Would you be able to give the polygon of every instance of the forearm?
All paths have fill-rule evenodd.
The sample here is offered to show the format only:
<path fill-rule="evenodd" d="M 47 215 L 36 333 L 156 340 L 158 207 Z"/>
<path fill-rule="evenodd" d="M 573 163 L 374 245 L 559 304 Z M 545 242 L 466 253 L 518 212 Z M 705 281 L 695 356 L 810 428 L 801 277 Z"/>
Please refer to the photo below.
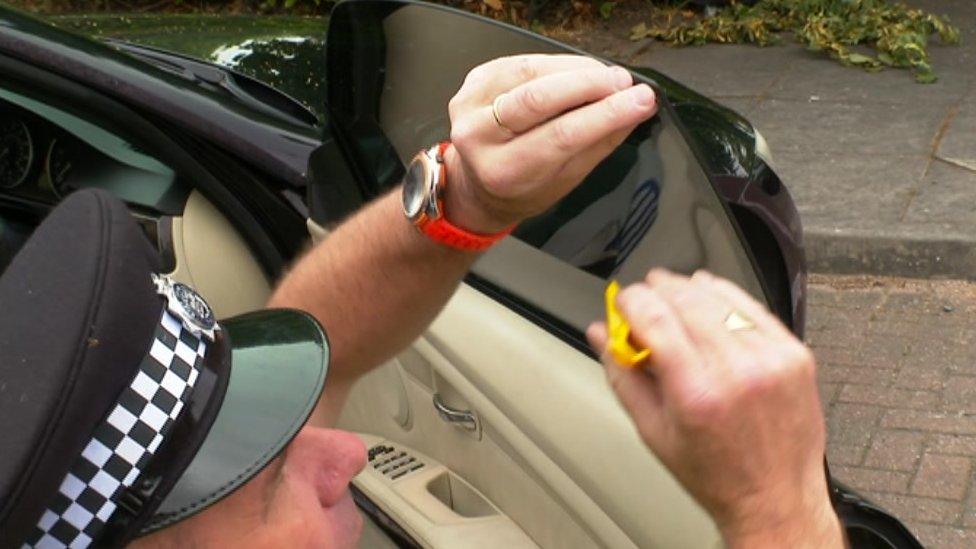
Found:
<path fill-rule="evenodd" d="M 778 548 L 783 547 L 821 549 L 825 548 L 842 549 L 846 546 L 845 537 L 838 518 L 833 509 L 828 506 L 815 514 L 804 517 L 798 517 L 788 523 L 773 526 L 754 532 L 726 533 L 723 537 L 729 549 Z"/>
<path fill-rule="evenodd" d="M 403 216 L 398 189 L 378 199 L 345 222 L 302 258 L 281 282 L 269 302 L 269 307 L 291 307 L 309 312 L 324 326 L 329 338 L 331 351 L 329 382 L 312 422 L 320 425 L 334 422 L 352 384 L 359 376 L 390 358 L 416 338 L 438 313 L 476 257 L 474 253 L 457 251 L 433 242 L 418 232 Z"/>
<path fill-rule="evenodd" d="M 783 547 L 821 549 L 841 549 L 845 547 L 845 536 L 839 519 L 832 505 L 822 470 L 818 467 L 800 487 L 793 487 L 779 493 L 766 494 L 753 504 L 743 502 L 742 508 L 738 510 L 739 518 L 721 529 L 728 549 L 749 548 L 774 548 Z"/>

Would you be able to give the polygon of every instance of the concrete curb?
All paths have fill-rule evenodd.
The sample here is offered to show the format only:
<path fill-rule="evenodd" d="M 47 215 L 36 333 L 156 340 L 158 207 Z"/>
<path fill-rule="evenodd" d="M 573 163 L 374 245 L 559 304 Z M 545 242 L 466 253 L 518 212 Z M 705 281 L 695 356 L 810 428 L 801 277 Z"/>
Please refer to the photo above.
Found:
<path fill-rule="evenodd" d="M 896 276 L 915 278 L 945 278 L 965 280 L 976 280 L 976 238 L 917 236 L 906 235 L 888 236 L 809 229 L 804 235 L 809 272 L 833 274 L 866 274 Z"/>

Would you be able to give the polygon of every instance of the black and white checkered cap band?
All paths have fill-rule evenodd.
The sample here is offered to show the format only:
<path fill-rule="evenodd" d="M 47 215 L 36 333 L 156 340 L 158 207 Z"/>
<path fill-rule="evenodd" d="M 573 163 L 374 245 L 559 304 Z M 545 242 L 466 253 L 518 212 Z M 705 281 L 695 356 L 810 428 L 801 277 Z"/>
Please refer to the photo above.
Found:
<path fill-rule="evenodd" d="M 24 547 L 51 548 L 83 548 L 91 545 L 116 509 L 119 496 L 135 482 L 153 454 L 157 451 L 184 407 L 198 378 L 207 347 L 207 341 L 194 335 L 178 320 L 164 309 L 149 352 L 143 360 L 138 372 L 107 417 L 96 429 L 93 437 L 62 482 L 54 500 L 45 512 Z"/>

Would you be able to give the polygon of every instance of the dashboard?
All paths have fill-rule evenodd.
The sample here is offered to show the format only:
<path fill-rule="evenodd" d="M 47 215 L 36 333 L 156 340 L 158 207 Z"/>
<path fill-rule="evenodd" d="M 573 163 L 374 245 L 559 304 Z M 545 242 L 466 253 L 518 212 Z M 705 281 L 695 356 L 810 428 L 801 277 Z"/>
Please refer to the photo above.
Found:
<path fill-rule="evenodd" d="M 99 188 L 110 192 L 126 202 L 140 226 L 169 262 L 173 254 L 169 247 L 171 218 L 182 213 L 192 187 L 182 180 L 176 172 L 122 137 L 67 112 L 0 88 L 0 274 L 43 217 L 71 192 L 84 188 Z"/>
<path fill-rule="evenodd" d="M 0 110 L 0 193 L 52 204 L 57 202 L 77 187 L 72 187 L 72 174 L 82 158 L 92 159 L 96 157 L 95 151 L 73 136 L 50 123 L 28 112 L 9 107 Z"/>

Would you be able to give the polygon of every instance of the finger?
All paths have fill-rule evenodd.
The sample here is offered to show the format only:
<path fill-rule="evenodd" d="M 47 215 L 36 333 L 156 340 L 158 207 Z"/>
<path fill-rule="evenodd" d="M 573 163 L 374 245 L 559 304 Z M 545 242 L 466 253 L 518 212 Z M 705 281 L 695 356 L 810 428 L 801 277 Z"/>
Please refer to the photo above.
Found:
<path fill-rule="evenodd" d="M 597 355 L 602 355 L 606 349 L 608 337 L 606 322 L 593 322 L 588 328 L 586 332 L 586 336 L 589 343 Z"/>
<path fill-rule="evenodd" d="M 646 369 L 658 379 L 664 392 L 663 399 L 667 400 L 669 394 L 683 391 L 702 371 L 702 359 L 682 325 L 677 314 L 656 291 L 643 284 L 637 284 L 628 287 L 621 291 L 617 298 L 617 305 L 622 315 L 631 327 L 631 336 L 637 344 L 651 350 Z"/>
<path fill-rule="evenodd" d="M 662 270 L 655 270 L 647 275 L 648 285 L 659 293 L 676 313 L 689 337 L 700 349 L 717 363 L 726 363 L 725 359 L 742 350 L 741 342 L 726 328 L 725 320 L 734 307 L 706 286 L 679 275 Z"/>
<path fill-rule="evenodd" d="M 508 142 L 504 147 L 520 151 L 532 151 L 536 163 L 548 166 L 568 164 L 573 158 L 585 152 L 591 147 L 599 145 L 616 132 L 633 127 L 652 116 L 656 108 L 656 99 L 653 91 L 647 84 L 640 84 L 617 92 L 599 101 L 573 110 L 540 125 Z M 568 184 L 575 184 L 573 180 L 568 180 Z"/>
<path fill-rule="evenodd" d="M 501 122 L 515 133 L 522 133 L 570 109 L 602 99 L 616 92 L 632 86 L 633 78 L 628 71 L 620 67 L 600 67 L 596 68 L 566 71 L 545 75 L 520 85 L 502 95 L 497 105 L 498 114 Z"/>
<path fill-rule="evenodd" d="M 738 310 L 754 322 L 758 331 L 777 336 L 786 337 L 794 337 L 791 331 L 763 305 L 758 302 L 749 294 L 735 284 L 728 280 L 704 271 L 698 271 L 694 275 L 710 284 L 716 293 L 721 295 Z"/>
<path fill-rule="evenodd" d="M 662 393 L 662 389 L 654 379 L 642 370 L 621 368 L 610 356 L 604 356 L 605 370 L 609 384 L 624 408 L 633 419 L 640 433 L 652 451 L 658 452 L 663 448 L 667 431 Z"/>
<path fill-rule="evenodd" d="M 511 90 L 519 85 L 543 76 L 560 72 L 587 69 L 601 68 L 605 66 L 602 62 L 586 56 L 567 54 L 527 54 L 499 58 L 480 65 L 469 72 L 454 99 L 449 106 L 453 118 L 455 109 L 465 106 L 482 106 L 491 103 L 497 95 Z"/>
<path fill-rule="evenodd" d="M 634 126 L 630 126 L 612 133 L 604 139 L 572 158 L 563 168 L 559 175 L 560 179 L 580 180 L 590 173 L 595 167 L 620 146 L 623 142 L 634 130 Z"/>
<path fill-rule="evenodd" d="M 607 327 L 604 322 L 594 322 L 587 330 L 586 334 L 590 344 L 600 354 L 606 370 L 607 379 L 622 405 L 634 419 L 644 437 L 652 441 L 662 429 L 663 405 L 661 388 L 644 370 L 636 368 L 621 368 L 609 354 L 605 352 L 608 338 Z M 652 449 L 657 445 L 651 444 Z"/>

